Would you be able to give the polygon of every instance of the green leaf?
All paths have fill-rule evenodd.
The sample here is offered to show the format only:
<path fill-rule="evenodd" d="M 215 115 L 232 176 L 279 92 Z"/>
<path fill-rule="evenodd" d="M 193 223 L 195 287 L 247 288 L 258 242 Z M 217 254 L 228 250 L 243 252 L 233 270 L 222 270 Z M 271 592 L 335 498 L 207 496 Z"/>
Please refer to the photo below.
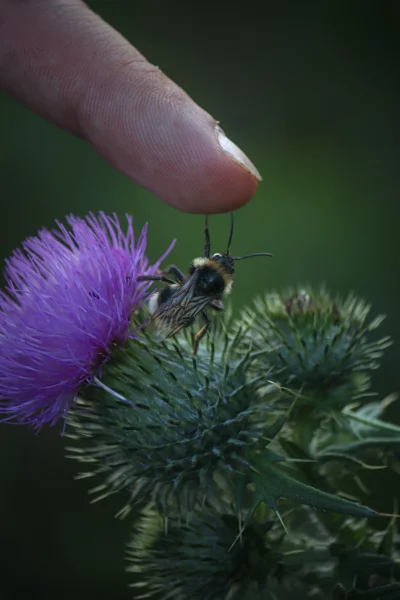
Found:
<path fill-rule="evenodd" d="M 252 472 L 252 479 L 255 486 L 254 498 L 248 514 L 246 521 L 250 519 L 256 509 L 261 502 L 266 503 L 272 510 L 276 510 L 276 502 L 281 498 L 289 499 L 299 503 L 308 505 L 315 508 L 353 516 L 364 517 L 376 516 L 378 514 L 368 507 L 360 505 L 334 495 L 319 490 L 297 480 L 268 463 L 264 463 L 261 468 Z"/>
<path fill-rule="evenodd" d="M 322 451 L 316 455 L 316 459 L 322 457 L 326 454 L 337 453 L 348 453 L 376 448 L 379 449 L 391 449 L 392 447 L 397 448 L 400 442 L 399 437 L 382 437 L 376 438 L 373 437 L 330 446 L 327 447 Z"/>
<path fill-rule="evenodd" d="M 369 430 L 378 429 L 382 432 L 388 432 L 392 435 L 394 433 L 400 435 L 400 427 L 392 423 L 382 421 L 382 420 L 369 416 L 363 415 L 358 412 L 353 411 L 348 409 L 344 409 L 343 412 L 347 417 L 356 421 L 368 427 Z"/>

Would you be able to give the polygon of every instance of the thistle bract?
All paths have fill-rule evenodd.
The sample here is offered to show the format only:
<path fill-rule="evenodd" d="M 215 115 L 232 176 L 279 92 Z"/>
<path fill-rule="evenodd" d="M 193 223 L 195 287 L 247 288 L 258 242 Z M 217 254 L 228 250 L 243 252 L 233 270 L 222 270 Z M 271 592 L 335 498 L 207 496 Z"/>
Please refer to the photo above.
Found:
<path fill-rule="evenodd" d="M 146 227 L 135 242 L 131 216 L 125 233 L 116 216 L 110 217 L 101 212 L 98 217 L 91 215 L 84 219 L 73 217 L 67 219 L 69 230 L 57 222 L 58 230 L 41 230 L 37 237 L 28 238 L 23 244 L 6 262 L 5 276 L 6 284 L 5 290 L 0 292 L 0 410 L 7 420 L 40 426 L 46 423 L 53 424 L 67 413 L 81 387 L 92 382 L 114 347 L 121 345 L 131 336 L 130 317 L 144 301 L 148 286 L 135 282 L 138 275 L 155 273 L 163 257 L 151 267 L 145 255 L 146 243 Z"/>
<path fill-rule="evenodd" d="M 325 409 L 330 406 L 339 407 L 361 397 L 369 387 L 369 372 L 378 367 L 378 361 L 389 342 L 388 337 L 377 341 L 370 340 L 371 333 L 380 325 L 383 316 L 367 322 L 370 307 L 362 301 L 351 295 L 346 300 L 334 299 L 323 289 L 316 292 L 300 288 L 281 294 L 270 294 L 256 300 L 253 308 L 243 310 L 242 319 L 247 327 L 244 346 L 245 352 L 250 345 L 258 355 L 252 367 L 257 376 L 264 373 L 264 380 L 261 384 L 261 388 L 272 380 L 297 392 L 299 402 L 307 403 L 317 408 Z"/>

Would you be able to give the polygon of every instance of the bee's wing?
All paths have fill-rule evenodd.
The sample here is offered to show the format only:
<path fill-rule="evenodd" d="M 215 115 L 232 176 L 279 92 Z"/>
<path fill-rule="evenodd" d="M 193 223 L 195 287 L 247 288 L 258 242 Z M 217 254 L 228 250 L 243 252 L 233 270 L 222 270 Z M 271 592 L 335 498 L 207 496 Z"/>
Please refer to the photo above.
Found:
<path fill-rule="evenodd" d="M 195 271 L 193 275 L 174 291 L 174 294 L 165 302 L 161 304 L 153 314 L 151 320 L 157 327 L 164 337 L 171 337 L 175 335 L 184 328 L 191 324 L 195 318 L 210 302 L 209 296 L 194 296 L 195 287 L 198 279 L 199 273 Z"/>

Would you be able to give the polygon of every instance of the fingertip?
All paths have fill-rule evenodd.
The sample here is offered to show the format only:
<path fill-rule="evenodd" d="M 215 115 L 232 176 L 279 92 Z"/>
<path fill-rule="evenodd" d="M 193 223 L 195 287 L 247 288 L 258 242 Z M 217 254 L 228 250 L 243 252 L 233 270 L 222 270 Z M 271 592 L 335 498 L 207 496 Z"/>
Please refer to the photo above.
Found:
<path fill-rule="evenodd" d="M 197 149 L 197 161 L 191 164 L 182 159 L 179 161 L 180 169 L 176 174 L 178 189 L 173 185 L 167 186 L 160 192 L 160 197 L 165 201 L 181 211 L 198 214 L 231 212 L 246 204 L 257 192 L 258 184 L 262 179 L 260 174 L 254 165 L 238 146 L 228 139 L 217 123 L 211 116 L 206 113 L 208 122 L 206 127 L 201 127 L 193 139 Z M 191 154 L 190 143 L 187 143 L 189 154 Z"/>
<path fill-rule="evenodd" d="M 243 206 L 254 196 L 258 188 L 258 180 L 246 167 L 227 156 L 223 155 L 211 163 L 198 166 L 204 169 L 200 180 L 197 185 L 193 176 L 190 189 L 173 197 L 164 197 L 168 203 L 185 212 L 197 214 L 208 214 L 230 212 Z"/>

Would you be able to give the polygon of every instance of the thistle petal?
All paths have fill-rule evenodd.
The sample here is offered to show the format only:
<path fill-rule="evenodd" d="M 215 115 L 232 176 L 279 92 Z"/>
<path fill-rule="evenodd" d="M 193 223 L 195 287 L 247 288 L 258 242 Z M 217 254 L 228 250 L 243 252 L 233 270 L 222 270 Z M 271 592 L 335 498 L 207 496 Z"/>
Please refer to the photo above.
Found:
<path fill-rule="evenodd" d="M 5 274 L 6 286 L 0 293 L 0 412 L 6 416 L 4 420 L 32 424 L 39 427 L 46 423 L 54 424 L 67 414 L 81 386 L 90 384 L 115 346 L 121 346 L 131 335 L 130 318 L 146 299 L 148 284 L 137 284 L 138 275 L 155 274 L 160 261 L 151 267 L 145 255 L 147 226 L 142 231 L 136 242 L 131 217 L 127 215 L 128 227 L 124 233 L 116 215 L 108 216 L 101 212 L 98 216 L 91 214 L 84 219 L 71 216 L 67 218 L 68 228 L 56 221 L 57 229 L 50 231 L 43 228 L 36 237 L 28 238 L 6 262 Z"/>

